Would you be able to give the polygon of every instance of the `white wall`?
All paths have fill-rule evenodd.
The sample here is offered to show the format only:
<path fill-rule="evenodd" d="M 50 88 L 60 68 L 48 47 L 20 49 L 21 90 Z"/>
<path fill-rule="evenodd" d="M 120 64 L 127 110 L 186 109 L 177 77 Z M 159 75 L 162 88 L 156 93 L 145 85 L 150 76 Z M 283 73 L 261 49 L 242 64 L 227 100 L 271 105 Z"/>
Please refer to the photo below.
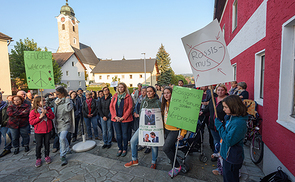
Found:
<path fill-rule="evenodd" d="M 131 83 L 132 85 L 132 87 L 137 87 L 138 82 L 139 83 L 143 83 L 145 82 L 144 73 L 115 73 L 97 74 L 96 72 L 95 77 L 95 82 L 98 83 L 110 83 L 112 82 L 112 78 L 116 76 L 119 78 L 120 78 L 120 82 L 124 82 L 129 88 Z M 146 74 L 147 79 L 147 84 L 151 84 L 149 83 L 150 81 L 151 73 L 146 73 Z M 132 79 L 130 79 L 130 75 L 132 75 Z M 141 78 L 140 79 L 140 74 L 143 77 Z M 109 79 L 107 79 L 108 77 L 109 74 Z M 101 80 L 100 78 L 101 75 Z"/>

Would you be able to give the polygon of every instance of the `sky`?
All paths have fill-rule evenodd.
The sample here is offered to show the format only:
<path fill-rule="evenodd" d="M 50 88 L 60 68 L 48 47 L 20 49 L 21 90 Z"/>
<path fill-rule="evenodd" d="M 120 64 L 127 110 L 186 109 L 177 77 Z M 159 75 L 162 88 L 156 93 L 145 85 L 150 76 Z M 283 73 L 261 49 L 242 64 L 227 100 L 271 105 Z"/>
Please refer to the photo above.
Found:
<path fill-rule="evenodd" d="M 80 21 L 79 26 L 79 36 L 80 42 L 91 47 L 98 58 L 107 59 L 119 60 L 125 57 L 125 59 L 136 59 L 145 58 L 142 53 L 146 53 L 146 58 L 155 58 L 159 48 L 163 44 L 166 50 L 170 55 L 172 68 L 176 74 L 181 74 L 192 73 L 190 65 L 182 43 L 181 38 L 204 27 L 213 20 L 214 0 L 108 0 L 69 0 L 69 6 L 73 8 L 76 18 Z M 42 48 L 47 47 L 50 52 L 56 52 L 59 45 L 57 23 L 56 17 L 60 14 L 60 8 L 67 2 L 64 0 L 25 0 L 0 0 L 0 32 L 12 37 L 14 41 L 8 46 L 9 52 L 14 48 L 15 42 L 26 38 L 33 39 Z"/>

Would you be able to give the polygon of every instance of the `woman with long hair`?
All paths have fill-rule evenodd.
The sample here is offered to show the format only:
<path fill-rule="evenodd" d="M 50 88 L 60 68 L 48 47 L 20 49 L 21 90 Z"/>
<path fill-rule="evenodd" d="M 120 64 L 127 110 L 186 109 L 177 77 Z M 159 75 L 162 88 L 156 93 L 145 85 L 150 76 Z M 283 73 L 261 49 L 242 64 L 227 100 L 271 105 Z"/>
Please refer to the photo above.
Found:
<path fill-rule="evenodd" d="M 68 92 L 67 91 L 64 87 L 61 86 L 56 88 L 56 93 L 57 99 L 53 101 L 55 119 L 54 117 L 53 121 L 54 127 L 59 137 L 60 149 L 60 153 L 61 165 L 63 166 L 67 164 L 68 163 L 66 157 L 67 152 L 70 152 L 69 143 L 68 138 L 67 140 L 67 135 L 69 132 L 74 133 L 73 129 L 72 112 L 74 112 L 74 109 L 73 104 L 69 97 L 66 96 L 68 96 Z"/>
<path fill-rule="evenodd" d="M 25 148 L 25 152 L 29 152 L 29 137 L 28 133 L 30 125 L 29 124 L 29 119 L 30 105 L 24 103 L 24 100 L 22 96 L 13 96 L 12 101 L 12 105 L 8 106 L 7 110 L 7 114 L 9 117 L 8 121 L 7 126 L 10 130 L 11 134 L 13 147 L 15 148 L 14 154 L 18 154 L 19 152 L 19 140 L 20 136 L 21 136 L 23 140 L 23 144 Z"/>
<path fill-rule="evenodd" d="M 152 86 L 148 86 L 147 89 L 147 96 L 142 102 L 140 106 L 140 110 L 139 117 L 142 109 L 143 108 L 149 109 L 156 108 L 161 108 L 161 102 L 160 102 L 158 97 L 156 94 L 156 89 Z M 131 143 L 132 159 L 132 160 L 124 165 L 126 168 L 133 166 L 138 165 L 138 153 L 137 149 L 139 134 L 139 129 L 137 129 L 137 130 L 132 137 L 130 143 Z M 150 168 L 155 169 L 156 167 L 156 163 L 158 155 L 158 147 L 152 147 L 152 163 L 150 167 Z"/>
<path fill-rule="evenodd" d="M 119 149 L 117 153 L 117 157 L 121 156 L 125 157 L 127 153 L 128 141 L 128 132 L 130 125 L 130 123 L 133 119 L 132 114 L 133 106 L 133 102 L 131 97 L 129 93 L 128 94 L 128 89 L 125 83 L 119 83 L 117 88 L 117 92 L 113 97 L 110 104 L 111 120 L 113 121 L 116 133 L 116 136 Z"/>
<path fill-rule="evenodd" d="M 247 115 L 247 109 L 245 105 L 242 101 L 240 97 L 235 95 L 231 95 L 222 100 L 223 110 L 228 116 L 225 125 L 216 117 L 215 121 L 216 130 L 217 129 L 222 140 L 222 143 L 220 153 L 223 159 L 223 176 L 224 182 L 233 182 L 231 181 L 239 182 L 239 170 L 242 166 L 244 157 L 243 145 L 243 141 L 247 130 L 247 126 L 246 122 L 248 118 Z"/>
<path fill-rule="evenodd" d="M 171 87 L 165 87 L 162 99 L 161 112 L 164 119 L 165 130 L 165 134 L 166 138 L 163 148 L 163 150 L 166 155 L 169 159 L 170 161 L 174 161 L 175 151 L 175 142 L 178 140 L 182 140 L 184 137 L 187 131 L 185 130 L 181 130 L 180 136 L 179 133 L 179 128 L 169 125 L 166 124 L 168 113 L 170 102 L 171 101 L 172 89 Z M 171 177 L 175 176 L 181 171 L 181 166 L 177 160 L 175 162 L 175 167 L 173 172 L 173 176 L 172 175 L 172 168 L 168 173 L 170 177 Z"/>
<path fill-rule="evenodd" d="M 36 162 L 35 167 L 39 167 L 42 165 L 41 154 L 42 145 L 44 142 L 45 152 L 45 161 L 47 164 L 51 163 L 51 158 L 49 157 L 50 145 L 50 141 L 51 133 L 50 133 L 53 127 L 52 120 L 54 117 L 54 115 L 50 107 L 46 107 L 45 97 L 42 101 L 40 96 L 38 96 L 34 98 L 33 103 L 32 109 L 30 113 L 29 118 L 30 125 L 34 126 L 35 137 L 36 143 Z"/>
<path fill-rule="evenodd" d="M 92 92 L 87 90 L 85 96 L 86 96 L 86 100 L 83 102 L 82 109 L 83 114 L 85 123 L 86 125 L 88 138 L 91 140 L 92 138 L 92 136 L 91 123 L 93 128 L 95 139 L 98 140 L 98 136 L 97 119 L 97 115 L 98 111 L 97 102 L 92 96 Z"/>

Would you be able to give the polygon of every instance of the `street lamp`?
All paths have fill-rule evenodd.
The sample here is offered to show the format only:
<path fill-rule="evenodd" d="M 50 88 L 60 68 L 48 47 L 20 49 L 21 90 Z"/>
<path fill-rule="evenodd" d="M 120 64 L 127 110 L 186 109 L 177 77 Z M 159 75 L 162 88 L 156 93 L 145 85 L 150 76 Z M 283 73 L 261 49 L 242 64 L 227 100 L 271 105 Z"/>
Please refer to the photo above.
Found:
<path fill-rule="evenodd" d="M 145 79 L 145 86 L 146 84 L 146 63 L 145 54 L 147 53 L 142 53 L 140 54 L 144 54 L 144 65 Z"/>

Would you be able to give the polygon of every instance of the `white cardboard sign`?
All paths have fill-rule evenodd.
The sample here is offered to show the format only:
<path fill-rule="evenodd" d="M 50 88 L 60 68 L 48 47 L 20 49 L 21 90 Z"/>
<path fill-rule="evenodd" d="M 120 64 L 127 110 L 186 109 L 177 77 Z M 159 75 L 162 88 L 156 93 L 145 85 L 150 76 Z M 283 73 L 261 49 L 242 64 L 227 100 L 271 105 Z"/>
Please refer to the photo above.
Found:
<path fill-rule="evenodd" d="M 118 85 L 118 81 L 113 81 L 115 82 L 111 82 L 110 87 L 117 87 Z"/>
<path fill-rule="evenodd" d="M 231 65 L 229 56 L 224 38 L 219 24 L 216 18 L 214 21 L 213 21 L 205 27 L 197 31 L 182 38 L 182 41 L 190 63 L 194 77 L 196 87 L 205 86 L 220 83 L 228 82 L 233 81 L 233 69 Z"/>

